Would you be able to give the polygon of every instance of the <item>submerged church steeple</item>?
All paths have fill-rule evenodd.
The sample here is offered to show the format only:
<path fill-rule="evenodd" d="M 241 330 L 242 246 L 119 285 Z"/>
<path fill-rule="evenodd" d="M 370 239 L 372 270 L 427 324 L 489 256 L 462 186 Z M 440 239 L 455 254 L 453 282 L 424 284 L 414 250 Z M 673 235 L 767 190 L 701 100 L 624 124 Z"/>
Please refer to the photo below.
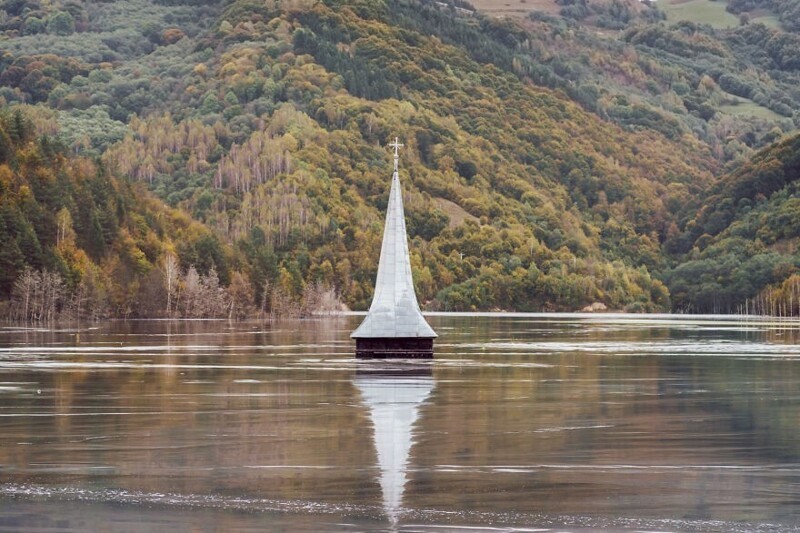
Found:
<path fill-rule="evenodd" d="M 433 339 L 438 336 L 423 317 L 415 293 L 411 269 L 399 174 L 399 148 L 405 146 L 396 138 L 390 145 L 394 150 L 394 166 L 374 295 L 368 314 L 362 323 L 350 336 L 356 340 L 356 357 L 432 357 Z"/>

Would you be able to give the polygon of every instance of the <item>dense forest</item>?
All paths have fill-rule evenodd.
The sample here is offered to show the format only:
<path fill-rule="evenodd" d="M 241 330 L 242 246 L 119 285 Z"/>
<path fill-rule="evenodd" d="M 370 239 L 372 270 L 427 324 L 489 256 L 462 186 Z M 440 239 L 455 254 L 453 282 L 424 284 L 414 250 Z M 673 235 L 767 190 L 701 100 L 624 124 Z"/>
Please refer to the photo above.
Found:
<path fill-rule="evenodd" d="M 229 268 L 225 248 L 211 231 L 179 210 L 169 208 L 148 193 L 143 184 L 117 179 L 109 174 L 101 162 L 69 155 L 63 145 L 46 134 L 36 138 L 31 120 L 19 110 L 0 116 L 0 263 L 0 289 L 4 302 L 3 313 L 16 320 L 50 320 L 58 317 L 92 319 L 113 316 L 244 316 L 254 313 L 255 298 L 242 274 Z"/>
<path fill-rule="evenodd" d="M 791 136 L 800 122 L 800 48 L 793 28 L 750 23 L 725 31 L 689 22 L 668 25 L 654 8 L 622 3 L 566 4 L 560 16 L 538 13 L 519 21 L 491 19 L 462 2 L 298 0 L 236 1 L 144 0 L 106 2 L 15 0 L 4 3 L 0 19 L 4 51 L 0 57 L 0 240 L 0 297 L 10 318 L 299 315 L 338 308 L 365 309 L 371 298 L 391 172 L 387 141 L 397 135 L 406 143 L 401 168 L 414 278 L 423 307 L 442 310 L 578 310 L 591 305 L 625 311 L 755 312 L 797 314 L 798 137 Z M 583 19 L 619 32 L 600 36 Z"/>

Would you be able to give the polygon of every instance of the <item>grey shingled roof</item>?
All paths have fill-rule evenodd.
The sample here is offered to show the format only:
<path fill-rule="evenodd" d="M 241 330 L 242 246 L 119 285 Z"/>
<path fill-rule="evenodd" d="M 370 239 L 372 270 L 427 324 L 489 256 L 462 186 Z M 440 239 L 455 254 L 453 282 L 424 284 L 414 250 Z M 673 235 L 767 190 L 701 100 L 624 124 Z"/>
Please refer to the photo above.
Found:
<path fill-rule="evenodd" d="M 351 338 L 434 338 L 438 336 L 424 318 L 419 307 L 414 288 L 411 269 L 401 189 L 397 167 L 397 149 L 400 145 L 395 140 L 395 168 L 392 179 L 374 296 L 367 316 L 358 328 L 351 334 Z"/>

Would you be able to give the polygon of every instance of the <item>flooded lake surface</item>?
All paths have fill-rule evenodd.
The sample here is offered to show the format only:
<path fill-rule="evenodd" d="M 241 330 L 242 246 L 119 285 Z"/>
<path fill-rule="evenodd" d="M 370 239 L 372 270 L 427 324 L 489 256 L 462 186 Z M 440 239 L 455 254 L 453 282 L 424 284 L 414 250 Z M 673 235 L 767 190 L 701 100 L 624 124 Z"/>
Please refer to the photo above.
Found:
<path fill-rule="evenodd" d="M 120 531 L 365 530 L 444 531 L 468 528 L 496 531 L 786 531 L 800 530 L 800 334 L 798 323 L 620 315 L 441 315 L 428 318 L 439 334 L 433 361 L 396 363 L 355 360 L 349 334 L 362 319 L 357 316 L 274 323 L 207 321 L 113 322 L 54 330 L 7 327 L 0 329 L 0 531 Z"/>

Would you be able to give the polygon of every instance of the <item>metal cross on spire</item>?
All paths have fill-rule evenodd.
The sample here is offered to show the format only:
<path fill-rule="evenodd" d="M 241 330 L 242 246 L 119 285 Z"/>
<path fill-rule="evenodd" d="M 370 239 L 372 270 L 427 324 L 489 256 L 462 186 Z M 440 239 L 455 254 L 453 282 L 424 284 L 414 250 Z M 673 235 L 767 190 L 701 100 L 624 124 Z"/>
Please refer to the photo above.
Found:
<path fill-rule="evenodd" d="M 398 171 L 399 149 L 400 147 L 404 147 L 404 144 L 400 143 L 398 138 L 396 137 L 393 143 L 390 143 L 389 146 L 394 148 L 394 171 L 396 172 Z"/>

